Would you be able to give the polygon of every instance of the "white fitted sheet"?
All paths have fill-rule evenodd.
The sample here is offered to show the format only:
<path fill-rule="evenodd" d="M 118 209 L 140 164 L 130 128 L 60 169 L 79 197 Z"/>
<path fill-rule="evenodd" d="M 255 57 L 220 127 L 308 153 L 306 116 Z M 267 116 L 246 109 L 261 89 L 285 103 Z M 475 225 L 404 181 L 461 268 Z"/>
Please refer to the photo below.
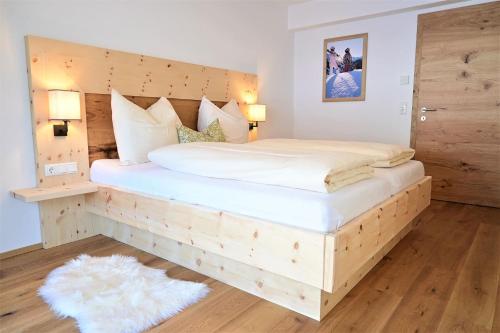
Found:
<path fill-rule="evenodd" d="M 368 210 L 423 177 L 424 171 L 421 162 L 412 161 L 396 167 L 383 169 L 376 169 L 374 177 L 347 186 L 333 193 L 322 193 L 277 186 L 259 184 L 240 181 L 204 177 L 172 171 L 161 167 L 153 163 L 147 163 L 122 167 L 118 160 L 98 160 L 93 162 L 91 169 L 91 181 L 145 194 L 152 195 L 254 217 L 273 222 L 324 233 L 334 231 L 357 216 Z"/>

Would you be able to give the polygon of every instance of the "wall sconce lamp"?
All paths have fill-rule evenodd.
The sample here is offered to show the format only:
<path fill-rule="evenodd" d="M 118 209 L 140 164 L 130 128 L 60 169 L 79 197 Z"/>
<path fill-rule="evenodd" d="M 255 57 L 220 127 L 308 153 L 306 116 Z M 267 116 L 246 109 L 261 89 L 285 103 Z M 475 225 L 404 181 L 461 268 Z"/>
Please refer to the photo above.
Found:
<path fill-rule="evenodd" d="M 262 122 L 266 121 L 266 105 L 258 104 L 252 104 L 248 106 L 248 109 L 249 130 L 254 130 L 252 129 L 258 127 L 258 121 Z"/>
<path fill-rule="evenodd" d="M 67 136 L 68 130 L 68 122 L 71 120 L 81 120 L 80 105 L 80 93 L 76 91 L 60 90 L 48 90 L 49 108 L 49 120 L 61 120 L 65 123 L 61 125 L 53 125 L 54 132 L 54 136 Z"/>

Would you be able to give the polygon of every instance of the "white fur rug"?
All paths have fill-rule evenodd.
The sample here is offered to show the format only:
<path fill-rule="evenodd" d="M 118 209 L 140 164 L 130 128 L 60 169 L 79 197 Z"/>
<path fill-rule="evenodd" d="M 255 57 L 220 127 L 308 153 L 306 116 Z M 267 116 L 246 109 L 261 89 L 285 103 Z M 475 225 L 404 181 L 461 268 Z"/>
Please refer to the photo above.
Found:
<path fill-rule="evenodd" d="M 172 279 L 167 277 L 164 270 L 150 268 L 143 265 L 134 258 L 116 255 L 109 257 L 93 257 L 86 255 L 81 256 L 52 271 L 48 276 L 44 285 L 40 288 L 39 293 L 57 315 L 64 317 L 70 316 L 76 319 L 81 332 L 88 333 L 92 332 L 123 333 L 141 332 L 174 315 L 208 294 L 209 289 L 205 284 Z"/>

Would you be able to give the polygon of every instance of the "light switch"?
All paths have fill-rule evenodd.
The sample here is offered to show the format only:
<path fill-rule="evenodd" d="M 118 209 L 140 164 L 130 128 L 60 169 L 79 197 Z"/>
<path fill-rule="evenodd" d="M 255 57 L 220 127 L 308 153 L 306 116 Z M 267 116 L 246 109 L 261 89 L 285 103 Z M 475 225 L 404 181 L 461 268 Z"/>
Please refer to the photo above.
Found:
<path fill-rule="evenodd" d="M 400 105 L 400 115 L 406 115 L 407 113 L 408 106 L 406 102 L 402 102 Z"/>
<path fill-rule="evenodd" d="M 77 163 L 75 162 L 68 162 L 68 163 L 46 164 L 45 167 L 45 176 L 55 176 L 59 175 L 77 173 L 78 171 Z"/>
<path fill-rule="evenodd" d="M 407 75 L 402 75 L 404 76 L 400 76 L 400 85 L 408 85 L 409 83 L 409 76 Z"/>

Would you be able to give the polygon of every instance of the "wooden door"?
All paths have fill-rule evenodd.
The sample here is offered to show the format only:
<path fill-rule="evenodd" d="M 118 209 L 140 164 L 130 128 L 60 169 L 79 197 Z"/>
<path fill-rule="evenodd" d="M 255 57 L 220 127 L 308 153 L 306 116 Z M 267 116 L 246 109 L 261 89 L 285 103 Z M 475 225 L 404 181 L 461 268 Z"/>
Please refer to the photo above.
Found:
<path fill-rule="evenodd" d="M 418 25 L 417 46 L 412 126 L 412 145 L 416 150 L 416 158 L 424 163 L 427 175 L 433 176 L 432 197 L 435 199 L 489 206 L 500 207 L 500 1 L 485 4 L 432 13 L 419 16 Z"/>

